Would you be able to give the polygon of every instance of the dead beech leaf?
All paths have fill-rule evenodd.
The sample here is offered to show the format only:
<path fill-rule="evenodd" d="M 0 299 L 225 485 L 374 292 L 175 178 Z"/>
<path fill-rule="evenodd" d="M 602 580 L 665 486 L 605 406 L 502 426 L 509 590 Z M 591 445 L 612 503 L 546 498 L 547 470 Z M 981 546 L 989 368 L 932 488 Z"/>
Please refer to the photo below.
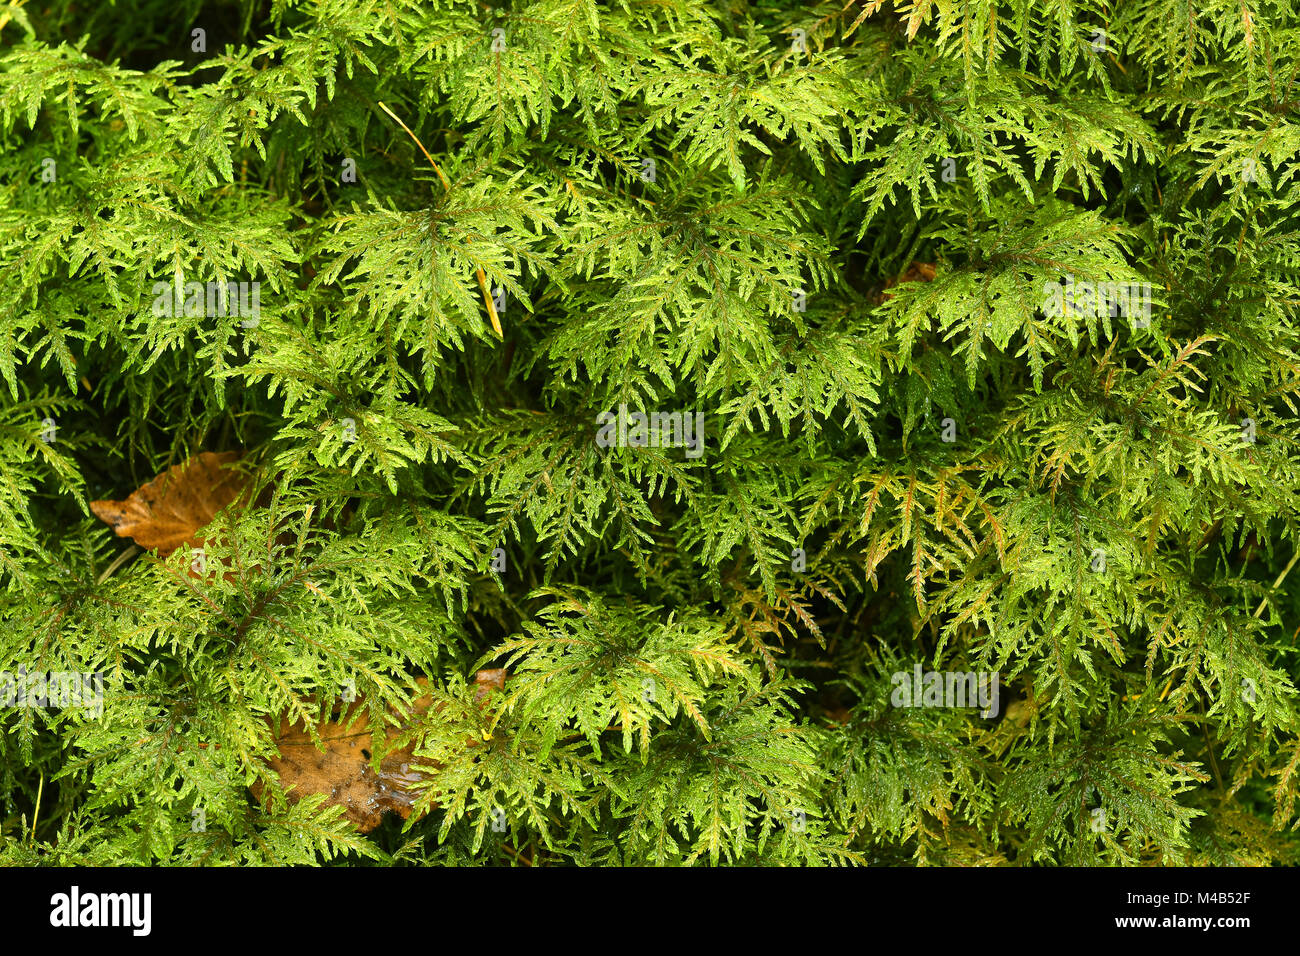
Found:
<path fill-rule="evenodd" d="M 935 263 L 920 263 L 914 260 L 900 277 L 885 279 L 885 289 L 890 289 L 905 282 L 930 282 L 935 275 Z M 885 298 L 891 298 L 887 292 Z"/>
<path fill-rule="evenodd" d="M 99 500 L 90 503 L 91 512 L 112 527 L 118 536 L 129 537 L 144 549 L 156 549 L 161 557 L 166 557 L 182 545 L 199 543 L 197 533 L 212 521 L 217 513 L 240 495 L 246 483 L 246 477 L 232 469 L 221 467 L 241 457 L 237 452 L 203 452 L 183 463 L 169 469 L 135 491 L 124 501 Z"/>
<path fill-rule="evenodd" d="M 275 737 L 280 756 L 268 762 L 268 768 L 278 776 L 291 804 L 312 793 L 326 795 L 324 806 L 343 805 L 345 817 L 365 833 L 378 828 L 385 812 L 394 811 L 407 820 L 418 795 L 414 787 L 428 776 L 413 769 L 415 742 L 383 756 L 378 773 L 371 766 L 372 752 L 379 742 L 359 699 L 337 720 L 327 720 L 316 727 L 323 749 L 318 748 L 302 722 L 292 723 L 283 717 Z M 401 726 L 386 726 L 378 731 L 385 743 L 393 740 L 429 709 L 433 698 L 426 693 L 414 702 L 410 716 Z M 493 690 L 505 687 L 505 669 L 477 671 L 475 699 L 479 703 Z M 259 782 L 250 787 L 255 798 L 262 799 L 264 786 Z M 467 740 L 467 746 L 475 746 L 474 740 Z"/>
<path fill-rule="evenodd" d="M 852 715 L 848 708 L 841 706 L 836 706 L 826 710 L 826 718 L 837 724 L 847 724 L 850 720 Z"/>
<path fill-rule="evenodd" d="M 481 703 L 484 698 L 494 690 L 503 690 L 507 675 L 506 669 L 483 669 L 476 672 L 475 679 L 476 684 L 475 697 L 476 703 Z"/>
<path fill-rule="evenodd" d="M 269 766 L 286 789 L 289 802 L 294 804 L 305 795 L 315 793 L 326 794 L 325 806 L 342 805 L 345 810 L 345 816 L 364 833 L 378 827 L 385 811 L 397 811 L 405 820 L 410 814 L 415 797 L 405 788 L 422 780 L 423 775 L 410 770 L 411 753 L 409 748 L 393 752 L 383 759 L 378 774 L 371 766 L 371 750 L 375 745 L 375 738 L 359 700 L 349 714 L 319 724 L 316 729 L 324 749 L 318 749 L 304 725 L 283 719 L 276 736 L 279 758 L 269 761 Z M 263 787 L 259 781 L 251 788 L 255 797 L 261 799 Z M 385 728 L 386 733 L 395 733 L 397 728 Z"/>
<path fill-rule="evenodd" d="M 919 281 L 928 282 L 933 280 L 937 274 L 935 264 L 912 261 L 903 275 L 897 279 L 891 278 L 886 281 L 884 288 L 888 289 L 902 283 Z M 892 293 L 884 292 L 882 296 L 882 301 L 892 298 Z"/>

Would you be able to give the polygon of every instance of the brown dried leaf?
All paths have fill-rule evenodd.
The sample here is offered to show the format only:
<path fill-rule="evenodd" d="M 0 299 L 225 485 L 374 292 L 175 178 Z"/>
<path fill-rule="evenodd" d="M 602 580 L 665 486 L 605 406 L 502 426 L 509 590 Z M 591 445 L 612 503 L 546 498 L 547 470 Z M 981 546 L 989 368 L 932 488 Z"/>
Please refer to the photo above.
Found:
<path fill-rule="evenodd" d="M 848 708 L 841 706 L 836 706 L 826 710 L 826 718 L 837 724 L 847 724 L 850 720 L 852 715 Z"/>
<path fill-rule="evenodd" d="M 247 479 L 236 470 L 221 467 L 240 458 L 237 452 L 204 452 L 179 465 L 172 467 L 135 491 L 124 501 L 99 500 L 90 503 L 91 510 L 99 518 L 112 526 L 117 535 L 131 538 L 144 549 L 156 549 L 161 557 L 166 557 L 183 545 L 200 543 L 197 533 L 209 523 L 219 511 L 237 498 L 244 489 Z"/>
<path fill-rule="evenodd" d="M 275 739 L 281 756 L 268 764 L 286 790 L 291 804 L 312 793 L 327 795 L 324 806 L 343 805 L 345 817 L 365 833 L 378 827 L 385 812 L 394 811 L 407 820 L 418 795 L 414 787 L 428 776 L 411 768 L 416 744 L 412 742 L 383 756 L 378 773 L 371 766 L 372 750 L 381 749 L 359 698 L 339 720 L 327 720 L 316 727 L 323 749 L 318 749 L 305 725 L 282 719 Z M 379 731 L 385 744 L 397 738 L 420 716 L 428 711 L 433 698 L 427 693 L 414 702 L 410 716 L 399 726 L 388 725 Z M 475 698 L 479 703 L 494 689 L 503 689 L 506 677 L 505 669 L 477 671 Z M 259 781 L 250 788 L 256 798 L 261 799 L 263 788 Z M 427 684 L 422 678 L 417 682 L 423 687 Z"/>
<path fill-rule="evenodd" d="M 409 816 L 415 797 L 404 788 L 423 779 L 423 775 L 410 770 L 411 747 L 396 751 L 383 758 L 378 774 L 371 768 L 371 749 L 376 745 L 367 714 L 361 710 L 359 700 L 350 714 L 319 724 L 316 729 L 325 750 L 318 749 L 304 724 L 282 720 L 276 736 L 280 757 L 269 762 L 269 767 L 279 778 L 291 803 L 296 803 L 303 795 L 314 793 L 327 794 L 326 806 L 343 805 L 345 816 L 364 833 L 378 827 L 385 811 L 397 811 L 404 819 Z M 261 799 L 263 788 L 259 781 L 252 788 L 254 796 Z M 397 728 L 386 728 L 387 733 L 397 733 Z M 421 698 L 427 710 L 427 699 Z"/>
<path fill-rule="evenodd" d="M 901 277 L 897 279 L 891 278 L 886 281 L 884 288 L 889 289 L 901 283 L 920 281 L 928 282 L 933 280 L 937 274 L 935 264 L 912 261 Z M 891 293 L 885 292 L 882 296 L 882 301 L 892 298 Z"/>
<path fill-rule="evenodd" d="M 484 698 L 494 690 L 503 690 L 507 675 L 505 668 L 500 669 L 482 669 L 475 673 L 475 681 L 477 685 L 475 692 L 475 703 L 481 703 Z"/>

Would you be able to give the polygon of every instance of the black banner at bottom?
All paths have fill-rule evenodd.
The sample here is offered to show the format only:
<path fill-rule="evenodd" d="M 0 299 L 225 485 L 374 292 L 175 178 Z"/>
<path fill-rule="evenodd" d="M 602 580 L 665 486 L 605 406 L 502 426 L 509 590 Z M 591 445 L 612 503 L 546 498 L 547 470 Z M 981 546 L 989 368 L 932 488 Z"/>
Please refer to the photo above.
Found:
<path fill-rule="evenodd" d="M 1294 898 L 1294 875 L 1285 869 L 1048 869 L 1026 868 L 801 870 L 797 869 L 587 870 L 355 868 L 283 869 L 104 869 L 10 869 L 1 873 L 4 922 L 12 937 L 43 936 L 84 945 L 97 939 L 122 947 L 193 940 L 206 945 L 276 943 L 288 946 L 411 945 L 435 942 L 445 933 L 482 935 L 483 945 L 545 941 L 554 932 L 556 944 L 666 946 L 774 946 L 789 936 L 813 943 L 829 933 L 863 936 L 865 946 L 879 933 L 901 933 L 919 945 L 988 944 L 1000 937 L 1042 942 L 1140 938 L 1153 943 L 1195 932 L 1203 939 L 1232 945 L 1259 931 L 1276 934 L 1284 928 L 1283 910 Z"/>

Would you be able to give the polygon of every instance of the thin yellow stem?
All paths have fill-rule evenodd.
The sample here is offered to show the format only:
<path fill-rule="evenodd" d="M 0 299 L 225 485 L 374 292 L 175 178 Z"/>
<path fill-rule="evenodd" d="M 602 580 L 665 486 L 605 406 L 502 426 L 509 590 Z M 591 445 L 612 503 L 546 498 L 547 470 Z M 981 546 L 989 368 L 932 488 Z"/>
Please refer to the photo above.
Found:
<path fill-rule="evenodd" d="M 33 816 L 29 838 L 29 845 L 34 847 L 36 826 L 38 821 L 43 792 L 43 787 L 44 777 L 42 772 L 39 779 L 38 792 L 33 812 Z"/>
<path fill-rule="evenodd" d="M 399 124 L 421 151 L 440 179 L 445 191 L 450 191 L 450 185 L 444 173 L 418 138 L 408 126 L 390 109 L 380 100 L 379 107 Z M 498 338 L 503 339 L 504 337 L 498 314 L 488 288 L 486 278 L 482 268 L 476 268 L 476 277 L 480 287 L 491 324 Z"/>
<path fill-rule="evenodd" d="M 449 182 L 440 168 L 419 139 L 407 125 L 381 101 L 377 105 L 395 120 L 412 139 L 436 172 L 446 191 L 450 190 Z"/>
<path fill-rule="evenodd" d="M 1277 577 L 1270 588 L 1270 592 L 1276 591 L 1288 574 L 1300 559 L 1300 548 L 1295 553 L 1288 564 Z M 1264 610 L 1267 601 L 1267 597 L 1260 602 L 1252 617 L 1259 618 Z"/>

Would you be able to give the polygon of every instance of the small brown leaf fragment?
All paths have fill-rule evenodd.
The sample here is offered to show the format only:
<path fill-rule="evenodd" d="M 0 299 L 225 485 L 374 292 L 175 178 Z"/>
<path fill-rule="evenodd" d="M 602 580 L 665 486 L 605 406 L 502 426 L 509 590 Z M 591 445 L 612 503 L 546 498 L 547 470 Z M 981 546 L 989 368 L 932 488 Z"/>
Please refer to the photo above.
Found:
<path fill-rule="evenodd" d="M 838 724 L 847 724 L 851 718 L 851 713 L 848 708 L 841 706 L 838 706 L 827 709 L 826 714 L 827 719 Z"/>
<path fill-rule="evenodd" d="M 475 695 L 476 702 L 480 702 L 493 690 L 503 690 L 507 674 L 506 669 L 487 669 L 479 670 L 475 675 L 476 690 Z"/>
<path fill-rule="evenodd" d="M 413 770 L 415 741 L 384 755 L 377 773 L 371 765 L 372 752 L 399 736 L 431 708 L 432 696 L 426 693 L 414 701 L 410 716 L 399 726 L 387 725 L 378 732 L 372 731 L 360 698 L 335 720 L 326 720 L 315 728 L 325 750 L 318 749 L 305 725 L 282 718 L 275 739 L 281 756 L 268 762 L 268 768 L 278 776 L 291 804 L 311 793 L 326 794 L 325 806 L 343 805 L 345 817 L 365 833 L 376 829 L 387 811 L 397 812 L 403 820 L 409 818 L 418 795 L 414 788 L 428 775 Z M 475 676 L 475 700 L 480 703 L 493 689 L 503 689 L 507 675 L 504 669 L 478 671 Z M 256 799 L 262 799 L 264 787 L 258 782 L 250 788 Z"/>
<path fill-rule="evenodd" d="M 888 289 L 902 283 L 920 281 L 926 282 L 934 280 L 936 273 L 935 264 L 912 261 L 901 277 L 897 279 L 891 278 L 886 281 L 884 288 Z M 885 291 L 882 295 L 882 301 L 892 298 L 892 294 Z"/>
<path fill-rule="evenodd" d="M 367 714 L 361 709 L 359 700 L 350 712 L 318 725 L 316 729 L 325 750 L 318 749 L 304 725 L 282 720 L 276 736 L 280 757 L 268 763 L 287 791 L 290 803 L 296 803 L 304 794 L 319 793 L 327 795 L 326 806 L 343 805 L 345 817 L 365 833 L 377 827 L 386 811 L 394 810 L 404 819 L 409 816 L 415 797 L 405 788 L 423 779 L 423 775 L 409 771 L 412 747 L 386 755 L 377 774 L 371 765 L 372 748 L 376 745 Z M 255 797 L 261 798 L 261 783 L 252 788 Z"/>
<path fill-rule="evenodd" d="M 161 557 L 166 557 L 182 545 L 199 543 L 198 532 L 212 521 L 215 515 L 239 496 L 246 483 L 246 477 L 238 472 L 222 466 L 239 459 L 239 452 L 204 452 L 179 465 L 172 467 L 135 491 L 124 501 L 101 500 L 89 503 L 92 513 L 112 527 L 118 536 L 130 537 L 143 549 L 156 549 Z"/>

